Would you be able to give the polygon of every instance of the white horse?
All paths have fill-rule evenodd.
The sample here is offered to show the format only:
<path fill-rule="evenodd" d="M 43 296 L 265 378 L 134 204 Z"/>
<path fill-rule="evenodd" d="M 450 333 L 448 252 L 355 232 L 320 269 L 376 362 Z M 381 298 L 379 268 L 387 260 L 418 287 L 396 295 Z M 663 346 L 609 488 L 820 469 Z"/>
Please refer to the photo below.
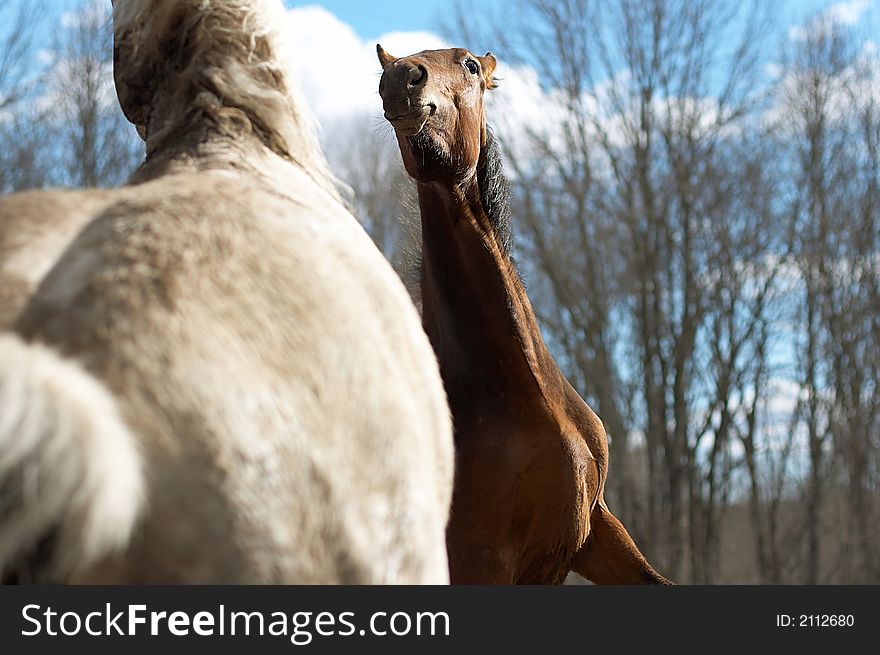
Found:
<path fill-rule="evenodd" d="M 278 27 L 285 20 L 280 0 L 117 0 L 114 7 L 115 75 L 120 104 L 146 140 L 147 160 L 125 187 L 110 191 L 29 192 L 0 199 L 0 327 L 15 326 L 0 337 L 0 570 L 8 579 L 92 583 L 442 583 L 448 580 L 444 534 L 451 492 L 453 455 L 450 418 L 435 358 L 402 284 L 335 192 L 300 99 L 295 96 Z"/>

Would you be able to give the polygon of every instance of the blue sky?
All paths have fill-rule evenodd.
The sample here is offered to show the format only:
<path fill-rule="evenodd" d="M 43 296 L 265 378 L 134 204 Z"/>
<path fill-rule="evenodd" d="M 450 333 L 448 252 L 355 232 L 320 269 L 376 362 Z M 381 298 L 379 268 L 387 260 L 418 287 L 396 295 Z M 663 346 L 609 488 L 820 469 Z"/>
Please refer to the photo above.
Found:
<path fill-rule="evenodd" d="M 445 13 L 449 13 L 453 0 L 420 0 L 416 2 L 409 0 L 329 0 L 318 2 L 314 1 L 284 0 L 286 6 L 291 8 L 315 5 L 323 7 L 354 28 L 355 32 L 362 38 L 373 38 L 390 31 L 436 31 L 439 20 Z M 53 15 L 76 8 L 80 0 L 40 0 Z M 470 6 L 479 9 L 489 6 L 495 6 L 506 0 L 472 0 Z M 111 0 L 105 0 L 109 6 Z M 38 0 L 23 0 L 31 2 Z"/>
<path fill-rule="evenodd" d="M 424 49 L 454 45 L 482 49 L 493 49 L 493 44 L 445 43 L 437 37 L 444 21 L 452 17 L 451 9 L 456 0 L 372 0 L 326 0 L 319 2 L 304 0 L 283 0 L 291 10 L 286 28 L 290 40 L 300 51 L 300 82 L 311 107 L 329 133 L 334 122 L 346 123 L 352 114 L 376 114 L 382 105 L 377 102 L 378 68 L 375 57 L 375 43 L 380 40 L 389 51 L 399 56 Z M 822 10 L 837 12 L 838 19 L 848 24 L 855 24 L 866 38 L 880 41 L 880 0 L 759 0 L 772 3 L 778 22 L 775 30 L 781 46 L 791 28 Z M 532 72 L 532 80 L 528 75 L 517 81 L 501 61 L 500 76 L 507 75 L 504 92 L 516 101 L 508 102 L 530 120 L 542 115 L 540 76 Z M 82 6 L 83 0 L 42 0 L 38 6 L 43 12 L 38 49 L 51 49 L 59 33 L 61 15 Z M 467 9 L 476 14 L 486 13 L 492 15 L 508 6 L 509 0 L 470 0 Z M 347 70 L 347 85 L 339 85 L 335 77 L 326 75 L 326 71 L 342 67 Z M 35 69 L 42 64 L 40 58 L 34 57 Z M 779 50 L 770 45 L 768 56 Z M 109 11 L 110 0 L 95 0 L 104 3 Z M 12 0 L 16 2 L 33 2 L 37 0 Z"/>
<path fill-rule="evenodd" d="M 391 31 L 436 31 L 438 22 L 451 6 L 451 0 L 420 0 L 416 2 L 409 0 L 333 0 L 321 2 L 315 2 L 286 0 L 285 4 L 290 8 L 318 4 L 337 16 L 341 20 L 351 25 L 359 36 L 365 39 L 374 38 Z M 493 6 L 504 0 L 483 0 L 479 2 L 471 2 L 472 7 Z"/>
<path fill-rule="evenodd" d="M 439 22 L 449 11 L 453 0 L 420 0 L 416 2 L 409 0 L 325 0 L 320 2 L 296 0 L 285 0 L 285 4 L 290 8 L 317 4 L 323 7 L 351 26 L 360 37 L 367 39 L 392 31 L 436 31 Z M 781 22 L 790 24 L 803 19 L 817 11 L 841 0 L 763 0 L 778 3 Z M 880 2 L 873 0 L 869 4 L 863 18 L 864 25 L 876 33 L 880 24 Z M 41 0 L 52 13 L 58 13 L 76 6 L 79 0 Z M 467 6 L 476 11 L 504 4 L 507 0 L 471 0 Z"/>
<path fill-rule="evenodd" d="M 292 0 L 286 0 L 285 4 L 291 8 L 317 4 L 323 7 L 351 26 L 359 36 L 366 39 L 373 38 L 390 31 L 412 31 L 417 30 L 436 31 L 438 24 L 449 12 L 453 0 L 422 0 L 415 2 L 408 0 L 376 0 L 369 2 L 362 0 L 332 0 L 320 2 Z M 780 21 L 784 24 L 793 24 L 830 5 L 837 4 L 841 0 L 763 0 L 778 4 Z M 876 32 L 880 15 L 877 0 L 870 1 L 862 19 L 865 25 Z M 504 4 L 505 0 L 472 0 L 466 5 L 475 11 Z"/>
<path fill-rule="evenodd" d="M 302 56 L 298 58 L 300 84 L 314 112 L 328 134 L 334 131 L 333 123 L 348 124 L 352 115 L 381 115 L 377 92 L 379 71 L 375 56 L 375 43 L 380 40 L 387 50 L 400 56 L 424 49 L 454 45 L 482 49 L 493 49 L 493 44 L 445 44 L 438 36 L 443 22 L 450 19 L 454 0 L 372 0 L 326 0 L 319 2 L 304 0 L 283 0 L 291 10 L 286 28 L 291 44 L 295 44 Z M 880 0 L 758 0 L 771 3 L 777 20 L 776 37 L 780 46 L 794 27 L 821 10 L 835 12 L 837 21 L 856 26 L 864 37 L 880 43 Z M 492 95 L 499 101 L 505 93 L 511 100 L 508 109 L 515 107 L 525 122 L 541 118 L 545 110 L 540 77 L 536 72 L 504 70 L 506 62 L 502 61 L 498 71 L 506 80 L 501 91 Z M 82 6 L 83 0 L 42 0 L 39 6 L 45 13 L 40 25 L 44 34 L 38 41 L 37 49 L 51 49 L 60 28 L 61 15 Z M 487 13 L 491 15 L 507 7 L 510 0 L 470 0 L 466 8 L 475 14 Z M 339 85 L 336 77 L 326 75 L 326 70 L 347 69 L 346 85 Z M 774 59 L 780 48 L 774 47 L 770 39 L 767 56 Z M 109 11 L 110 0 L 96 0 L 104 3 Z M 13 0 L 13 2 L 32 2 L 36 0 Z M 41 64 L 37 56 L 34 67 Z"/>

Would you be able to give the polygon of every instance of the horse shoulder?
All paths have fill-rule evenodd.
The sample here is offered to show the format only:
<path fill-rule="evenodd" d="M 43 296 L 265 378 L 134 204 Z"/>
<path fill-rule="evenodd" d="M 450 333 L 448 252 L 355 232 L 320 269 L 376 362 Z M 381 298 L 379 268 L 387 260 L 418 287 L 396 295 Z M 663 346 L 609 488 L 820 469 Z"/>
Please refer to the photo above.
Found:
<path fill-rule="evenodd" d="M 40 282 L 57 261 L 74 238 L 104 207 L 110 195 L 104 191 L 70 191 L 52 190 L 13 193 L 0 199 L 0 329 L 7 329 L 11 327 L 34 293 Z"/>

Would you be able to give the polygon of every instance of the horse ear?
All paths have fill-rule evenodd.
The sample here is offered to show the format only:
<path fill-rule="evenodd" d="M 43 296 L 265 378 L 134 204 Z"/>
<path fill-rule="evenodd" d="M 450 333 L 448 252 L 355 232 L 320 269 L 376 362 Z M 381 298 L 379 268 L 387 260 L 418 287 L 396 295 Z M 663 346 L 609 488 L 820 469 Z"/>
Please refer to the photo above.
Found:
<path fill-rule="evenodd" d="M 493 75 L 493 73 L 497 65 L 497 60 L 492 52 L 487 52 L 485 56 L 481 57 L 478 57 L 481 65 L 486 83 L 486 88 L 491 90 L 497 87 L 497 82 Z"/>
<path fill-rule="evenodd" d="M 396 58 L 385 51 L 379 43 L 376 47 L 378 57 L 380 64 L 384 70 L 396 60 Z"/>

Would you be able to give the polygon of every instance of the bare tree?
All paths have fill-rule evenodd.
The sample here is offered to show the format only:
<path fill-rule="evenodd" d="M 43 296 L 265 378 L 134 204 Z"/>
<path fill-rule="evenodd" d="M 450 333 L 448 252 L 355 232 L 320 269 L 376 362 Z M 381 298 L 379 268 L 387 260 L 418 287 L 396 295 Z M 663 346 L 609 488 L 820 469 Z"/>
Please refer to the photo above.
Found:
<path fill-rule="evenodd" d="M 524 231 L 522 246 L 549 295 L 538 307 L 569 374 L 606 422 L 611 442 L 612 496 L 642 545 L 675 577 L 711 582 L 720 576 L 721 523 L 731 494 L 735 459 L 731 443 L 755 401 L 748 374 L 766 354 L 756 345 L 767 326 L 766 312 L 781 255 L 769 182 L 762 174 L 758 138 L 742 138 L 762 100 L 754 92 L 767 25 L 765 7 L 716 0 L 564 1 L 525 0 L 516 14 L 525 17 L 496 41 L 511 47 L 500 54 L 518 62 L 553 56 L 553 64 L 539 68 L 563 106 L 554 133 L 532 129 L 526 157 L 516 157 L 522 148 L 509 148 Z M 643 450 L 645 471 L 632 466 L 633 448 Z"/>
<path fill-rule="evenodd" d="M 2 42 L 0 49 L 0 112 L 8 109 L 23 99 L 29 86 L 29 82 L 33 72 L 30 66 L 36 29 L 39 25 L 39 11 L 33 3 L 19 2 L 12 0 L 0 0 L 0 24 L 4 27 L 0 35 Z"/>
<path fill-rule="evenodd" d="M 880 62 L 852 30 L 819 15 L 789 35 L 775 81 L 767 82 L 762 54 L 770 36 L 772 3 L 725 0 L 517 0 L 501 20 L 475 21 L 472 12 L 449 28 L 456 43 L 495 51 L 507 63 L 531 66 L 538 74 L 546 112 L 519 132 L 497 124 L 514 190 L 518 258 L 549 345 L 569 379 L 599 413 L 609 433 L 612 469 L 607 496 L 645 552 L 676 579 L 701 582 L 878 582 L 880 572 L 880 245 Z M 144 148 L 116 106 L 110 73 L 109 2 L 85 2 L 64 20 L 45 76 L 33 52 L 34 3 L 0 0 L 0 73 L 0 191 L 52 184 L 113 185 L 125 179 Z M 404 275 L 416 265 L 408 255 L 419 250 L 411 204 L 412 190 L 384 121 L 366 120 L 329 132 L 325 144 L 337 175 L 351 190 L 351 204 L 378 246 Z M 490 120 L 504 121 L 504 107 L 491 109 Z M 742 539 L 731 560 L 727 542 Z"/>
<path fill-rule="evenodd" d="M 418 264 L 415 259 L 421 251 L 418 208 L 413 182 L 403 169 L 392 131 L 385 120 L 371 117 L 361 117 L 355 122 L 331 131 L 324 144 L 334 172 L 342 183 L 347 186 L 354 215 L 360 220 L 376 244 L 407 283 L 414 281 L 413 273 Z M 417 285 L 410 285 L 410 293 L 417 293 Z"/>
<path fill-rule="evenodd" d="M 42 132 L 27 113 L 27 104 L 32 98 L 39 71 L 34 69 L 35 36 L 41 23 L 37 4 L 10 0 L 0 0 L 0 70 L 0 193 L 41 185 L 45 182 L 45 168 L 40 156 L 43 151 Z"/>
<path fill-rule="evenodd" d="M 807 546 L 804 582 L 825 582 L 822 569 L 824 534 L 828 528 L 821 513 L 832 491 L 845 494 L 847 543 L 834 556 L 845 562 L 859 561 L 856 571 L 844 565 L 843 580 L 869 582 L 878 580 L 875 524 L 876 446 L 880 425 L 877 396 L 879 335 L 877 319 L 878 251 L 877 156 L 877 100 L 872 86 L 877 77 L 877 59 L 859 53 L 853 32 L 821 15 L 809 23 L 791 49 L 784 73 L 785 120 L 796 130 L 792 140 L 797 177 L 792 211 L 796 221 L 795 242 L 802 283 L 799 308 L 802 315 L 801 382 L 805 398 L 802 426 L 806 433 L 809 456 L 809 475 L 804 490 Z"/>
<path fill-rule="evenodd" d="M 124 182 L 143 157 L 143 146 L 134 129 L 124 118 L 116 100 L 112 77 L 112 36 L 110 24 L 109 4 L 98 0 L 84 0 L 73 13 L 65 14 L 48 76 L 41 120 L 52 125 L 59 141 L 58 157 L 61 165 L 53 182 L 81 186 L 112 186 Z"/>

